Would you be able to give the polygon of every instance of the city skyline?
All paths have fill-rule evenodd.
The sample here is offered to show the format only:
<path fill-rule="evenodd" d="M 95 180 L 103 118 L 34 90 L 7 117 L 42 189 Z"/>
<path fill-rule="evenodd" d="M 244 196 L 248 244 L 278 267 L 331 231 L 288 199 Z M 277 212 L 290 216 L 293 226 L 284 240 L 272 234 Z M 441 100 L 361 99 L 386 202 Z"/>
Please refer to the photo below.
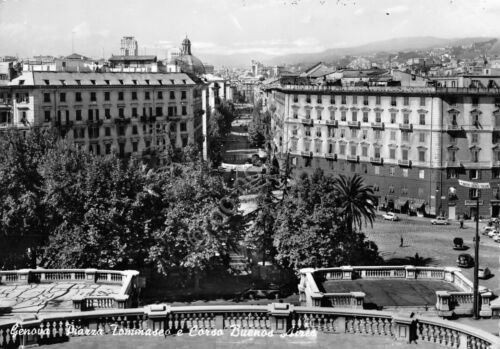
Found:
<path fill-rule="evenodd" d="M 500 37 L 500 30 L 489 24 L 500 18 L 500 3 L 490 0 L 473 1 L 459 0 L 421 1 L 417 2 L 386 0 L 371 2 L 367 0 L 258 0 L 218 1 L 196 0 L 180 2 L 150 0 L 145 3 L 127 0 L 123 1 L 79 1 L 2 0 L 0 4 L 0 51 L 2 55 L 16 55 L 23 57 L 38 55 L 68 55 L 74 51 L 85 55 L 108 58 L 113 54 L 119 54 L 119 39 L 126 35 L 135 36 L 139 43 L 139 54 L 152 54 L 164 57 L 168 48 L 179 46 L 181 40 L 187 35 L 192 40 L 194 53 L 203 59 L 203 55 L 236 55 L 240 54 L 273 56 L 300 53 L 315 53 L 331 48 L 354 46 L 393 38 L 423 36 L 431 36 L 443 38 L 478 37 Z"/>

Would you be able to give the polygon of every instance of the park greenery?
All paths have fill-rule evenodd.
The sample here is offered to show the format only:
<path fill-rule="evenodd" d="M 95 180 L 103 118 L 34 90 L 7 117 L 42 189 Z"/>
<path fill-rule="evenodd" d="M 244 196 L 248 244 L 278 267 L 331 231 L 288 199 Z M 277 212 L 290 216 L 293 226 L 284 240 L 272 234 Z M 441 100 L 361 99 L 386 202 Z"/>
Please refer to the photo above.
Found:
<path fill-rule="evenodd" d="M 270 139 L 269 128 L 271 117 L 271 113 L 267 110 L 263 112 L 262 101 L 263 100 L 259 99 L 254 103 L 254 108 L 252 114 L 252 119 L 248 126 L 248 138 L 251 146 L 258 148 L 264 147 L 266 143 Z"/>
<path fill-rule="evenodd" d="M 381 261 L 375 244 L 367 240 L 362 231 L 364 225 L 373 223 L 375 198 L 371 187 L 365 185 L 361 177 L 328 176 L 318 169 L 312 176 L 304 175 L 283 191 L 283 178 L 287 183 L 291 177 L 290 166 L 285 165 L 280 171 L 277 160 L 271 161 L 268 173 L 262 175 L 258 190 L 257 211 L 244 219 L 237 213 L 239 188 L 231 187 L 211 164 L 201 160 L 195 149 L 185 149 L 179 162 L 169 161 L 165 167 L 151 168 L 138 161 L 124 161 L 115 155 L 98 156 L 67 143 L 48 132 L 33 130 L 25 135 L 15 132 L 8 133 L 0 147 L 0 269 L 33 267 L 58 268 L 148 269 L 164 275 L 174 271 L 189 275 L 196 285 L 202 276 L 214 269 L 229 271 L 230 254 L 236 251 L 242 240 L 260 252 L 261 261 L 270 262 L 286 269 L 347 265 L 376 264 Z M 220 134 L 227 133 L 227 124 L 219 120 Z M 224 116 L 224 107 L 218 110 Z"/>
<path fill-rule="evenodd" d="M 223 100 L 218 104 L 217 104 L 209 118 L 208 133 L 208 143 L 209 157 L 213 168 L 218 167 L 222 161 L 222 154 L 224 141 L 231 131 L 231 125 L 237 116 L 237 114 L 233 103 Z"/>

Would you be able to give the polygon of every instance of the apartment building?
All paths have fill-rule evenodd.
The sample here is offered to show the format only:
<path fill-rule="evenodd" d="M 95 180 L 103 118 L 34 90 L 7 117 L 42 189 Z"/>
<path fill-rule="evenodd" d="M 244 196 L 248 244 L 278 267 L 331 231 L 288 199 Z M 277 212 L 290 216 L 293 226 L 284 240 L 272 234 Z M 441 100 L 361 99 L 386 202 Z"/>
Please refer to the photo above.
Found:
<path fill-rule="evenodd" d="M 207 95 L 206 84 L 194 76 L 182 73 L 98 73 L 40 72 L 26 72 L 21 76 L 11 81 L 9 85 L 0 88 L 0 129 L 16 128 L 22 130 L 28 130 L 34 127 L 54 127 L 59 130 L 61 136 L 96 154 L 108 154 L 115 151 L 122 157 L 132 156 L 138 157 L 155 155 L 159 160 L 165 157 L 169 143 L 174 149 L 197 143 L 206 145 L 206 123 Z"/>
<path fill-rule="evenodd" d="M 431 87 L 379 86 L 375 84 L 368 86 L 331 86 L 274 84 L 263 88 L 261 95 L 273 116 L 274 154 L 281 160 L 289 157 L 297 175 L 303 172 L 311 172 L 316 168 L 322 168 L 326 173 L 362 174 L 368 183 L 374 186 L 378 206 L 402 212 L 414 212 L 431 215 L 442 214 L 454 219 L 460 215 L 475 216 L 475 191 L 458 186 L 458 179 L 490 182 L 492 189 L 481 191 L 480 216 L 499 216 L 500 209 L 500 89 L 451 89 Z"/>

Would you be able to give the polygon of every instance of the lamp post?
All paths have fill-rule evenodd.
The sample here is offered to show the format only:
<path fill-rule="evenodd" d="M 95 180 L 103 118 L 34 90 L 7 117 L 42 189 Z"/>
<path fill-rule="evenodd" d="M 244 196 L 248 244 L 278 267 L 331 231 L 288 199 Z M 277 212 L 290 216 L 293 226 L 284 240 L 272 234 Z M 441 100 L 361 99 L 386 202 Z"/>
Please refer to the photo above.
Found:
<path fill-rule="evenodd" d="M 479 319 L 479 313 L 478 290 L 478 277 L 479 255 L 479 209 L 480 203 L 479 199 L 480 195 L 480 189 L 490 189 L 490 183 L 481 183 L 459 180 L 458 181 L 459 185 L 464 187 L 471 188 L 476 190 L 476 229 L 474 243 L 474 268 L 473 291 L 473 311 L 474 319 Z"/>

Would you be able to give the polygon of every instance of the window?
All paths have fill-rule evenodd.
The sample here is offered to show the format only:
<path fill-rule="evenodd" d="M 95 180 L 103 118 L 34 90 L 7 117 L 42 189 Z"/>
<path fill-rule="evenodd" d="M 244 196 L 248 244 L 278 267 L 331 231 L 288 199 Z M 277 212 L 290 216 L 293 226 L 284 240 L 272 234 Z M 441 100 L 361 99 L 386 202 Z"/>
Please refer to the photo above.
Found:
<path fill-rule="evenodd" d="M 366 146 L 362 146 L 362 155 L 363 157 L 367 157 L 368 155 L 368 147 Z"/>
<path fill-rule="evenodd" d="M 328 153 L 331 154 L 334 152 L 334 144 L 330 143 L 328 145 Z"/>
<path fill-rule="evenodd" d="M 408 150 L 406 149 L 402 149 L 402 153 L 401 151 L 402 156 L 402 160 L 408 160 Z"/>
<path fill-rule="evenodd" d="M 306 96 L 306 103 L 311 103 L 311 97 L 310 96 Z"/>
<path fill-rule="evenodd" d="M 105 101 L 109 101 L 110 99 L 110 92 L 108 91 L 109 92 L 104 92 L 104 99 Z"/>
<path fill-rule="evenodd" d="M 163 92 L 162 91 L 158 91 L 157 94 L 157 98 L 159 99 L 163 99 Z"/>
<path fill-rule="evenodd" d="M 120 118 L 123 118 L 124 116 L 124 108 L 120 108 L 118 109 L 119 113 L 118 113 Z"/>
<path fill-rule="evenodd" d="M 97 100 L 96 95 L 96 93 L 95 92 L 91 92 L 90 95 L 90 99 L 91 101 L 95 101 Z"/>
<path fill-rule="evenodd" d="M 297 145 L 298 141 L 295 139 L 294 138 L 291 142 L 291 151 L 297 151 Z"/>
<path fill-rule="evenodd" d="M 362 137 L 363 139 L 367 139 L 368 135 L 368 131 L 369 130 L 366 129 L 362 130 Z"/>
<path fill-rule="evenodd" d="M 330 97 L 330 104 L 335 104 L 335 97 L 336 96 L 332 95 Z"/>
<path fill-rule="evenodd" d="M 293 95 L 293 102 L 297 103 L 298 101 L 298 95 Z"/>
<path fill-rule="evenodd" d="M 147 91 L 145 93 L 145 100 L 150 100 L 150 93 L 151 92 Z"/>
<path fill-rule="evenodd" d="M 124 97 L 124 93 L 121 91 L 119 92 L 118 93 L 118 99 L 119 101 L 123 101 Z"/>
<path fill-rule="evenodd" d="M 181 111 L 182 115 L 187 115 L 187 106 L 184 106 L 183 104 Z"/>
<path fill-rule="evenodd" d="M 176 116 L 177 114 L 177 107 L 175 106 L 169 106 L 168 109 L 168 116 Z"/>
<path fill-rule="evenodd" d="M 426 98 L 424 97 L 420 97 L 420 106 L 425 106 L 426 104 Z"/>
<path fill-rule="evenodd" d="M 406 168 L 402 170 L 402 173 L 403 177 L 408 177 L 408 168 L 407 170 Z"/>
<path fill-rule="evenodd" d="M 409 106 L 410 102 L 409 104 L 409 98 L 410 97 L 406 96 L 403 98 L 404 106 Z"/>
<path fill-rule="evenodd" d="M 381 154 L 380 152 L 381 148 L 377 146 L 375 147 L 374 148 L 374 157 L 375 159 L 379 159 L 381 158 Z"/>
<path fill-rule="evenodd" d="M 424 150 L 420 150 L 419 153 L 419 161 L 421 162 L 425 162 L 426 160 L 426 152 Z"/>
<path fill-rule="evenodd" d="M 402 132 L 402 141 L 405 142 L 409 142 L 409 132 Z"/>
<path fill-rule="evenodd" d="M 481 197 L 481 191 L 478 189 L 469 189 L 469 199 L 474 200 Z"/>
<path fill-rule="evenodd" d="M 51 102 L 50 93 L 44 93 L 44 102 L 50 102 L 50 100 Z"/>
<path fill-rule="evenodd" d="M 406 125 L 410 124 L 409 123 L 409 113 L 404 113 L 403 116 L 403 123 Z"/>
<path fill-rule="evenodd" d="M 472 143 L 478 143 L 479 134 L 477 133 L 472 133 L 471 135 L 471 139 Z"/>
<path fill-rule="evenodd" d="M 425 177 L 425 170 L 419 170 L 419 179 L 424 179 Z"/>
<path fill-rule="evenodd" d="M 352 97 L 352 102 L 353 104 L 357 104 L 357 96 L 355 95 L 353 96 Z"/>
<path fill-rule="evenodd" d="M 391 99 L 391 106 L 397 106 L 397 100 L 395 96 L 392 96 Z"/>
<path fill-rule="evenodd" d="M 316 130 L 316 135 L 317 137 L 321 137 L 322 136 L 321 127 L 317 127 Z"/>
<path fill-rule="evenodd" d="M 317 97 L 317 104 L 322 104 L 322 97 L 323 96 L 319 95 Z"/>
<path fill-rule="evenodd" d="M 475 162 L 479 162 L 479 150 L 472 150 L 472 161 Z"/>
<path fill-rule="evenodd" d="M 345 134 L 345 130 L 343 129 L 341 129 L 340 132 L 340 137 L 343 138 L 344 138 Z"/>
<path fill-rule="evenodd" d="M 294 109 L 293 118 L 294 119 L 298 119 L 298 115 L 296 111 Z"/>
<path fill-rule="evenodd" d="M 472 97 L 472 105 L 474 106 L 478 106 L 479 104 L 479 98 L 477 97 Z"/>
<path fill-rule="evenodd" d="M 133 107 L 132 110 L 132 117 L 137 117 L 138 115 L 138 109 L 135 107 Z"/>
<path fill-rule="evenodd" d="M 82 101 L 82 97 L 81 92 L 76 92 L 75 95 L 75 101 L 80 102 Z"/>
<path fill-rule="evenodd" d="M 376 117 L 375 121 L 378 123 L 382 122 L 381 121 L 381 112 L 376 112 L 375 119 Z"/>
<path fill-rule="evenodd" d="M 93 121 L 93 111 L 94 110 L 90 109 L 88 111 L 88 121 Z"/>
<path fill-rule="evenodd" d="M 380 105 L 381 103 L 381 96 L 376 96 L 376 105 Z"/>
<path fill-rule="evenodd" d="M 335 137 L 335 128 L 333 127 L 328 127 L 328 137 L 332 138 Z"/>
<path fill-rule="evenodd" d="M 163 112 L 162 107 L 156 107 L 156 116 L 162 116 Z"/>
<path fill-rule="evenodd" d="M 76 110 L 76 115 L 75 120 L 78 121 L 82 121 L 82 110 Z"/>
<path fill-rule="evenodd" d="M 170 91 L 169 98 L 171 99 L 175 99 L 176 98 L 175 95 L 175 91 Z"/>
<path fill-rule="evenodd" d="M 426 124 L 426 120 L 425 116 L 427 116 L 423 113 L 419 114 L 419 123 L 420 125 L 424 125 Z"/>
<path fill-rule="evenodd" d="M 125 136 L 125 127 L 123 126 L 119 126 L 118 129 L 118 136 Z"/>
<path fill-rule="evenodd" d="M 186 99 L 187 98 L 187 94 L 186 91 L 181 91 L 181 99 Z"/>
<path fill-rule="evenodd" d="M 45 110 L 44 113 L 44 121 L 46 122 L 50 122 L 51 120 L 51 115 L 49 110 Z"/>
<path fill-rule="evenodd" d="M 395 167 L 390 167 L 390 174 L 391 176 L 395 176 Z"/>
<path fill-rule="evenodd" d="M 295 125 L 292 129 L 292 135 L 297 136 L 298 134 L 298 129 Z"/>
<path fill-rule="evenodd" d="M 390 139 L 391 141 L 395 141 L 396 139 L 396 133 L 395 131 L 391 131 L 390 134 Z"/>
<path fill-rule="evenodd" d="M 341 104 L 346 104 L 346 95 L 342 95 L 341 98 Z"/>
<path fill-rule="evenodd" d="M 60 96 L 60 102 L 66 102 L 66 93 L 60 93 L 59 98 Z"/>
<path fill-rule="evenodd" d="M 133 135 L 137 135 L 138 134 L 138 130 L 137 125 L 133 125 L 132 128 L 132 133 Z"/>
<path fill-rule="evenodd" d="M 132 150 L 133 152 L 137 152 L 138 150 L 138 143 L 136 142 L 132 142 Z"/>
<path fill-rule="evenodd" d="M 132 91 L 132 95 L 131 96 L 132 100 L 137 100 L 137 92 L 136 91 Z"/>
<path fill-rule="evenodd" d="M 354 173 L 355 171 L 356 173 L 356 165 L 355 163 L 351 163 L 350 166 L 350 171 Z"/>
<path fill-rule="evenodd" d="M 358 134 L 357 129 L 352 129 L 351 132 L 351 137 L 353 138 L 357 138 Z"/>
<path fill-rule="evenodd" d="M 368 106 L 366 105 L 370 105 L 369 104 L 368 96 L 364 95 L 366 96 L 363 96 L 363 105 Z"/>
<path fill-rule="evenodd" d="M 472 169 L 469 173 L 470 179 L 480 179 L 479 174 L 479 170 Z"/>
<path fill-rule="evenodd" d="M 357 113 L 358 112 L 354 111 L 352 113 L 352 121 L 356 122 L 357 120 Z"/>
<path fill-rule="evenodd" d="M 493 169 L 492 172 L 492 177 L 496 179 L 499 179 L 500 177 L 500 170 L 497 169 Z"/>
<path fill-rule="evenodd" d="M 306 126 L 304 129 L 305 131 L 305 136 L 306 136 L 310 137 L 311 135 L 311 128 Z"/>
<path fill-rule="evenodd" d="M 317 120 L 322 120 L 322 111 L 323 110 L 319 109 L 317 111 Z"/>
<path fill-rule="evenodd" d="M 341 155 L 345 155 L 345 148 L 346 148 L 345 144 L 340 144 L 339 151 Z"/>
<path fill-rule="evenodd" d="M 341 121 L 346 121 L 347 119 L 346 115 L 346 111 L 342 111 L 341 114 Z"/>
<path fill-rule="evenodd" d="M 392 124 L 396 123 L 396 113 L 392 112 L 391 111 L 390 118 Z"/>
<path fill-rule="evenodd" d="M 389 152 L 389 155 L 390 159 L 393 159 L 393 161 L 396 157 L 396 150 L 395 148 L 391 148 Z"/>
<path fill-rule="evenodd" d="M 374 138 L 377 140 L 380 140 L 381 138 L 381 131 L 379 130 L 375 130 L 374 134 Z"/>
<path fill-rule="evenodd" d="M 110 137 L 111 135 L 111 131 L 110 127 L 105 127 L 105 135 L 106 137 Z"/>
<path fill-rule="evenodd" d="M 364 111 L 366 112 L 363 112 L 363 122 L 368 122 L 368 112 Z"/>
<path fill-rule="evenodd" d="M 425 143 L 426 135 L 424 132 L 420 132 L 419 135 L 419 142 L 421 143 Z"/>
<path fill-rule="evenodd" d="M 90 127 L 88 128 L 89 138 L 99 138 L 99 127 Z"/>

